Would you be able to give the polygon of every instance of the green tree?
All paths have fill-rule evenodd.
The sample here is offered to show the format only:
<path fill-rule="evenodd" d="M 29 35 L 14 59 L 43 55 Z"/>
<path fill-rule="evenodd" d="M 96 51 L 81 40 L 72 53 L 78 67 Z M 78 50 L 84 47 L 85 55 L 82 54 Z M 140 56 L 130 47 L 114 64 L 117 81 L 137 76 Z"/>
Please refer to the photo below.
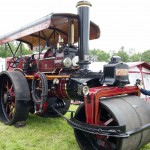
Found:
<path fill-rule="evenodd" d="M 141 56 L 141 60 L 146 62 L 150 63 L 150 50 L 146 50 L 148 51 L 144 51 Z"/>
<path fill-rule="evenodd" d="M 25 55 L 32 54 L 32 52 L 27 45 L 23 44 L 22 45 L 22 55 Z"/>
<path fill-rule="evenodd" d="M 8 45 L 6 44 L 2 45 L 0 45 L 0 57 L 4 58 L 12 56 L 11 51 L 9 49 Z M 10 45 L 12 48 L 13 50 L 14 48 L 14 47 L 13 43 L 10 43 Z"/>
<path fill-rule="evenodd" d="M 15 47 L 16 49 L 18 46 L 19 46 L 18 51 L 17 51 L 16 55 L 19 56 L 31 54 L 33 53 L 29 50 L 29 48 L 26 44 L 22 43 L 21 44 L 20 43 L 21 42 L 16 42 Z M 20 46 L 18 45 L 20 44 L 20 45 Z"/>
<path fill-rule="evenodd" d="M 98 61 L 102 61 L 100 62 L 104 61 L 108 62 L 110 57 L 109 53 L 106 52 L 102 50 L 96 49 L 92 49 L 94 50 L 90 50 L 90 55 L 96 56 Z"/>
<path fill-rule="evenodd" d="M 130 56 L 130 61 L 132 62 L 141 61 L 141 53 L 136 53 Z"/>
<path fill-rule="evenodd" d="M 11 51 L 12 50 L 15 55 L 15 52 L 19 44 L 19 42 L 9 42 L 9 46 L 8 44 L 0 45 L 0 57 L 6 58 L 7 57 L 12 57 L 13 56 Z M 16 56 L 21 56 L 21 52 L 23 56 L 24 55 L 31 54 L 31 50 L 30 52 L 28 46 L 22 43 L 20 47 L 18 49 L 16 53 Z M 11 50 L 10 49 L 11 46 Z"/>
<path fill-rule="evenodd" d="M 91 49 L 93 50 L 89 50 L 89 54 L 92 55 L 96 56 L 97 55 L 97 51 L 99 50 L 95 49 Z"/>

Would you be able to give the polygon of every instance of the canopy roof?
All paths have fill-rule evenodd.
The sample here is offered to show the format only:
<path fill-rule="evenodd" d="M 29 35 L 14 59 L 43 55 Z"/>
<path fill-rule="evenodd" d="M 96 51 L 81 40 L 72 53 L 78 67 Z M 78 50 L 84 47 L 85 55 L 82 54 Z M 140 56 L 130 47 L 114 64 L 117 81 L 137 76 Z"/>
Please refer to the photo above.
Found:
<path fill-rule="evenodd" d="M 13 32 L 0 37 L 0 45 L 4 44 L 11 41 L 15 40 L 23 42 L 27 44 L 31 47 L 31 49 L 35 48 L 40 45 L 38 44 L 43 45 L 45 45 L 49 43 L 53 45 L 55 45 L 57 42 L 60 34 L 63 39 L 65 44 L 69 43 L 68 42 L 68 35 L 70 34 L 68 30 L 70 25 L 69 24 L 70 20 L 74 22 L 74 41 L 75 43 L 78 42 L 78 15 L 74 14 L 65 13 L 53 14 L 55 13 L 48 15 L 36 21 L 21 28 L 20 29 Z M 100 34 L 100 30 L 98 26 L 94 23 L 91 20 L 90 25 L 90 40 L 99 38 Z"/>
<path fill-rule="evenodd" d="M 137 66 L 141 66 L 146 68 L 150 70 L 150 64 L 146 62 L 127 62 L 129 63 L 125 63 L 129 66 L 129 68 Z"/>

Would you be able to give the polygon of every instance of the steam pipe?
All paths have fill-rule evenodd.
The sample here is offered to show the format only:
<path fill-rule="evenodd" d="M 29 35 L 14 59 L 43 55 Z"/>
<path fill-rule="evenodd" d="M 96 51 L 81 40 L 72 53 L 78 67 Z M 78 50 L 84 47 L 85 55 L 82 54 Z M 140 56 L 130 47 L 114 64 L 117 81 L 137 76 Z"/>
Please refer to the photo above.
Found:
<path fill-rule="evenodd" d="M 90 64 L 90 63 L 87 59 L 87 57 L 89 53 L 89 31 L 90 27 L 89 12 L 89 7 L 92 6 L 90 2 L 86 1 L 79 1 L 76 6 L 78 11 L 79 20 L 78 25 L 79 29 L 78 30 L 78 34 L 79 44 L 78 42 L 79 50 L 79 60 L 78 64 L 79 64 L 81 69 L 88 69 L 88 64 Z"/>

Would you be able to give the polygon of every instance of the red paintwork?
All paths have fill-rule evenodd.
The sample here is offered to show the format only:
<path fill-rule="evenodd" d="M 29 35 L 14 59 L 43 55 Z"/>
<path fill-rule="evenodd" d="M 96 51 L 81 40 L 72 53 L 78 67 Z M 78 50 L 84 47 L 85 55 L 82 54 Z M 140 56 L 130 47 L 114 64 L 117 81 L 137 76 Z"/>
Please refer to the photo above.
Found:
<path fill-rule="evenodd" d="M 48 96 L 51 97 L 53 96 L 58 98 L 63 99 L 70 100 L 70 98 L 67 93 L 66 86 L 67 82 L 67 78 L 62 78 L 60 79 L 58 84 L 55 84 L 54 90 L 52 91 L 53 90 L 49 91 Z"/>
<path fill-rule="evenodd" d="M 85 107 L 86 119 L 86 123 L 95 125 L 99 125 L 100 124 L 99 121 L 99 107 L 101 98 L 106 97 L 110 97 L 120 95 L 127 94 L 131 94 L 138 95 L 138 97 L 140 93 L 138 88 L 134 86 L 129 86 L 121 88 L 117 87 L 113 87 L 103 86 L 102 87 L 92 88 L 89 89 L 89 92 L 90 102 L 88 102 L 88 96 L 86 96 L 84 97 Z"/>
<path fill-rule="evenodd" d="M 137 66 L 141 66 L 146 68 L 150 70 L 150 64 L 145 62 L 127 62 L 129 63 L 125 63 L 129 66 L 129 68 Z"/>
<path fill-rule="evenodd" d="M 39 62 L 39 71 L 42 72 L 50 72 L 54 71 L 54 58 L 52 59 L 41 59 Z"/>
<path fill-rule="evenodd" d="M 37 65 L 39 69 L 40 72 L 43 72 L 54 73 L 57 68 L 58 71 L 61 70 L 62 67 L 63 69 L 62 62 L 64 58 L 64 56 L 63 52 L 57 53 L 56 54 L 50 49 L 48 49 L 44 54 L 43 52 L 40 56 L 40 60 L 39 57 L 39 55 L 34 55 L 35 60 L 30 61 L 30 64 L 32 64 L 32 63 Z M 20 61 L 16 64 L 16 68 L 24 69 L 23 68 L 24 63 L 28 62 L 28 58 L 31 56 L 22 56 L 24 57 L 20 58 Z M 7 63 L 6 67 L 7 65 L 7 70 L 12 70 L 15 68 L 10 67 L 9 64 L 12 63 L 13 63 L 12 58 L 13 57 L 8 57 L 6 60 Z M 37 69 L 36 71 L 31 74 L 37 73 L 35 72 L 38 71 Z"/>
<path fill-rule="evenodd" d="M 41 114 L 45 113 L 47 111 L 48 107 L 48 103 L 45 101 L 43 104 L 42 108 L 42 112 L 37 112 L 36 114 L 40 115 Z M 37 106 L 38 110 L 40 109 L 40 104 L 35 105 Z"/>

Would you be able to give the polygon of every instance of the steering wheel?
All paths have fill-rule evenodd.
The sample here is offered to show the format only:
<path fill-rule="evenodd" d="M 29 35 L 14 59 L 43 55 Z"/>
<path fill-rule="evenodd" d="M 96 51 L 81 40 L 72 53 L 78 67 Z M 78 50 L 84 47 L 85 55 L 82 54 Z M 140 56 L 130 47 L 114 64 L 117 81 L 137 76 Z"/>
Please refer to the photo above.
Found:
<path fill-rule="evenodd" d="M 9 67 L 14 68 L 16 68 L 20 60 L 20 58 L 16 56 L 14 57 L 11 59 L 10 59 L 9 63 Z"/>

